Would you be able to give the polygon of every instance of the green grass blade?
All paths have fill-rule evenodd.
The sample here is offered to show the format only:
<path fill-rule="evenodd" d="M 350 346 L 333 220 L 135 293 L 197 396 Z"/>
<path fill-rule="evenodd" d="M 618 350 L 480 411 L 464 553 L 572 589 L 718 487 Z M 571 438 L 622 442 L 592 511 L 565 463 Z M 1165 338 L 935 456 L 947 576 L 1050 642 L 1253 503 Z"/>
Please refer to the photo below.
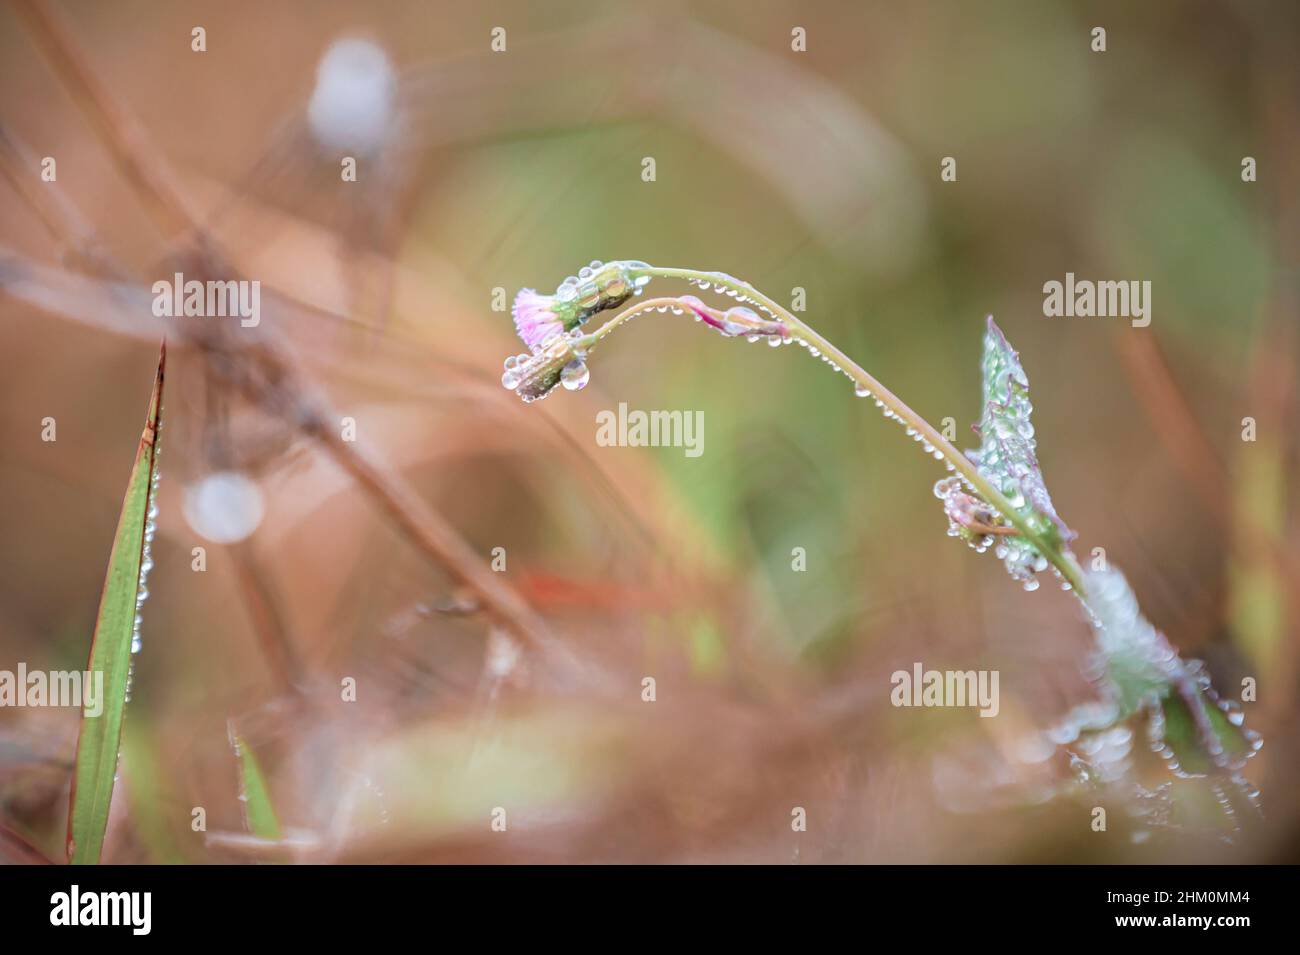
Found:
<path fill-rule="evenodd" d="M 283 838 L 280 823 L 272 803 L 266 780 L 255 754 L 242 738 L 237 735 L 232 722 L 229 728 L 230 741 L 239 762 L 240 788 L 240 797 L 243 807 L 245 826 L 252 835 L 268 841 L 279 841 Z"/>
<path fill-rule="evenodd" d="M 165 362 L 164 341 L 146 419 L 123 504 L 107 570 L 87 667 L 92 680 L 102 673 L 101 713 L 93 716 L 83 707 L 70 800 L 67 842 L 68 859 L 72 864 L 96 864 L 100 859 L 115 782 L 131 658 L 131 649 L 142 566 L 146 551 L 146 528 L 154 491 Z"/>

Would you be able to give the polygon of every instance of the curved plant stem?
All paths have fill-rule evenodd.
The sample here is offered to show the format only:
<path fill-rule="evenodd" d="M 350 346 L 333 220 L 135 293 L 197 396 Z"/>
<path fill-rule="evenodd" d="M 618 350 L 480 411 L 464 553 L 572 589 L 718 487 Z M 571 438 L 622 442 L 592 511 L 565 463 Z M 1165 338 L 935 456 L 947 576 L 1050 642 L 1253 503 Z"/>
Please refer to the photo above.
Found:
<path fill-rule="evenodd" d="M 577 340 L 575 347 L 585 351 L 589 351 L 616 329 L 637 316 L 653 312 L 662 307 L 684 310 L 685 306 L 675 297 L 659 297 L 641 301 L 617 314 L 599 328 Z"/>
<path fill-rule="evenodd" d="M 616 315 L 595 331 L 583 336 L 575 342 L 575 347 L 588 352 L 616 329 L 639 315 L 655 312 L 666 312 L 670 310 L 676 314 L 692 313 L 699 319 L 720 330 L 725 330 L 721 311 L 707 307 L 692 306 L 675 297 L 658 297 L 639 302 Z M 790 329 L 780 320 L 767 321 L 764 327 L 747 328 L 743 334 L 753 334 L 774 337 L 786 337 Z"/>
<path fill-rule="evenodd" d="M 681 279 L 734 291 L 760 304 L 785 325 L 790 336 L 816 349 L 835 363 L 856 383 L 865 388 L 910 427 L 923 436 L 963 478 L 1058 570 L 1080 600 L 1086 599 L 1081 568 L 1069 552 L 1049 541 L 1022 516 L 1005 496 L 977 470 L 973 463 L 926 420 L 874 377 L 807 324 L 774 301 L 748 284 L 725 274 L 686 269 L 646 266 L 632 269 L 632 275 Z M 610 329 L 651 307 L 657 307 L 675 301 L 671 299 L 653 299 L 626 310 L 589 337 L 594 345 Z"/>

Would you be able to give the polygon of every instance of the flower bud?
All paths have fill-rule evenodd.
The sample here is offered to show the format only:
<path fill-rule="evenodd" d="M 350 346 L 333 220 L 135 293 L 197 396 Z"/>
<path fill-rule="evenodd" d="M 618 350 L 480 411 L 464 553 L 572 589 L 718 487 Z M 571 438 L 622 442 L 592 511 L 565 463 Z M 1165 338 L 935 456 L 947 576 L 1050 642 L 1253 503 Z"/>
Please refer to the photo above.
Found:
<path fill-rule="evenodd" d="M 645 276 L 634 277 L 631 272 L 638 267 L 645 267 L 645 263 L 617 261 L 608 263 L 594 261 L 577 275 L 564 279 L 553 296 L 543 295 L 531 289 L 521 290 L 516 297 L 512 312 L 517 331 L 524 342 L 535 352 L 557 333 L 571 331 L 580 326 L 598 312 L 620 306 L 639 291 L 650 280 Z"/>
<path fill-rule="evenodd" d="M 540 294 L 532 289 L 522 289 L 516 296 L 512 309 L 512 315 L 517 332 L 522 340 L 535 351 L 554 335 L 566 329 L 566 318 L 572 315 L 572 310 L 560 305 L 554 296 Z"/>
<path fill-rule="evenodd" d="M 549 339 L 545 346 L 536 350 L 530 355 L 514 356 L 506 360 L 502 386 L 511 389 L 527 403 L 544 398 L 560 384 L 571 390 L 576 390 L 585 386 L 589 377 L 583 356 L 575 349 L 573 339 L 566 335 L 558 335 Z"/>

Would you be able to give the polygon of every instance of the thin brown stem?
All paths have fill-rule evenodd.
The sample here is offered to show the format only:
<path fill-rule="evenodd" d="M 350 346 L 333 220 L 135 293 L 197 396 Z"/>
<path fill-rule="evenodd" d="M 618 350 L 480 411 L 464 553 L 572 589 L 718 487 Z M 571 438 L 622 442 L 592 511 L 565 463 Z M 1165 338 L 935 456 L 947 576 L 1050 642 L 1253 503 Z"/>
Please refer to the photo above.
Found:
<path fill-rule="evenodd" d="M 173 235 L 193 229 L 195 221 L 164 162 L 151 160 L 147 136 L 130 115 L 101 84 L 71 34 L 65 16 L 53 6 L 33 0 L 11 0 L 54 69 L 60 75 L 135 189 L 140 194 L 166 234 Z"/>

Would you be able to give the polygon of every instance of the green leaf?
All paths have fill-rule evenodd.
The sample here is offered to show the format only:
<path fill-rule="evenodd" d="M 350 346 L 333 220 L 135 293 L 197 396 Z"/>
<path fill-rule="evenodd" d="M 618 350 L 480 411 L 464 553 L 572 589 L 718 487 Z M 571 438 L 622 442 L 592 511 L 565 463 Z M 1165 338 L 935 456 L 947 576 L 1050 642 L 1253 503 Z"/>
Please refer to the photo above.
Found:
<path fill-rule="evenodd" d="M 96 864 L 100 859 L 115 782 L 131 661 L 131 648 L 139 593 L 143 578 L 142 568 L 148 552 L 147 532 L 155 489 L 165 364 L 165 341 L 160 356 L 143 432 L 127 488 L 110 556 L 87 667 L 92 680 L 102 673 L 101 712 L 94 716 L 83 706 L 70 801 L 67 843 L 68 858 L 72 864 Z"/>
<path fill-rule="evenodd" d="M 282 838 L 282 829 L 270 797 L 269 789 L 259 762 L 252 750 L 236 732 L 232 723 L 229 729 L 231 744 L 239 761 L 240 797 L 243 807 L 245 827 L 253 835 L 261 839 L 279 842 Z"/>

